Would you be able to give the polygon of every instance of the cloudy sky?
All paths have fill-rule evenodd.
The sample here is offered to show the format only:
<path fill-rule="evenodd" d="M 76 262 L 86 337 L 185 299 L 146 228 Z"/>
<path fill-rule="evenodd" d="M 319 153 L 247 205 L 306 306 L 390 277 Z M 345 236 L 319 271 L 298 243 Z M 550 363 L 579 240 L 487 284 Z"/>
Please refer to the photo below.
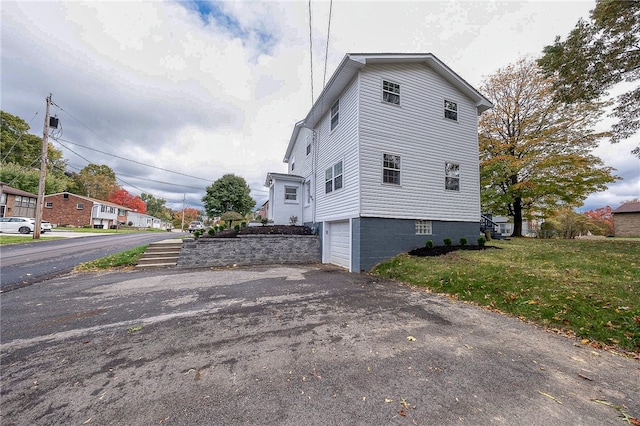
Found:
<path fill-rule="evenodd" d="M 46 96 L 50 93 L 55 104 L 51 111 L 61 119 L 62 135 L 53 145 L 62 150 L 72 172 L 92 163 L 110 165 L 124 188 L 135 194 L 146 192 L 165 199 L 169 208 L 180 209 L 184 198 L 187 206 L 201 209 L 205 187 L 228 172 L 245 177 L 259 206 L 267 197 L 264 180 L 268 171 L 287 172 L 282 161 L 294 124 L 304 117 L 312 103 L 311 56 L 313 60 L 313 91 L 315 98 L 347 52 L 432 52 L 476 88 L 486 76 L 526 55 L 539 56 L 544 46 L 552 43 L 556 35 L 566 36 L 580 17 L 586 18 L 595 1 L 549 2 L 449 1 L 333 1 L 329 38 L 329 1 L 311 1 L 312 57 L 309 45 L 309 16 L 308 1 L 215 2 L 171 1 L 1 1 L 1 106 L 2 110 L 26 119 L 33 133 L 41 135 Z M 614 145 L 604 143 L 596 152 L 607 166 L 615 167 L 623 180 L 611 185 L 608 191 L 590 196 L 581 210 L 619 203 L 640 196 L 640 161 L 629 154 L 636 141 Z"/>

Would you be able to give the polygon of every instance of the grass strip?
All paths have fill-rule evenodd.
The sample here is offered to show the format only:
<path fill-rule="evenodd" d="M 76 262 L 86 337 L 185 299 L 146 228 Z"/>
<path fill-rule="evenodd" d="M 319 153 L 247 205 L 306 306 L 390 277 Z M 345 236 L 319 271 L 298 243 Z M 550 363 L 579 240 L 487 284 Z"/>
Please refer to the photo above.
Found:
<path fill-rule="evenodd" d="M 32 235 L 17 236 L 11 235 L 0 235 L 0 246 L 4 245 L 8 245 L 15 244 L 36 242 L 41 241 L 58 240 L 64 237 L 42 237 L 39 239 L 34 239 Z"/>
<path fill-rule="evenodd" d="M 144 253 L 148 246 L 148 245 L 141 246 L 111 255 L 110 255 L 91 261 L 82 263 L 74 268 L 74 272 L 83 272 L 96 271 L 114 268 L 126 268 L 135 266 Z"/>
<path fill-rule="evenodd" d="M 640 239 L 560 240 L 543 240 L 519 238 L 508 241 L 491 241 L 490 245 L 497 248 L 480 251 L 460 251 L 437 257 L 414 257 L 403 254 L 377 266 L 372 273 L 427 288 L 434 292 L 449 295 L 457 299 L 471 302 L 577 336 L 584 342 L 598 346 L 610 346 L 624 350 L 640 353 Z"/>

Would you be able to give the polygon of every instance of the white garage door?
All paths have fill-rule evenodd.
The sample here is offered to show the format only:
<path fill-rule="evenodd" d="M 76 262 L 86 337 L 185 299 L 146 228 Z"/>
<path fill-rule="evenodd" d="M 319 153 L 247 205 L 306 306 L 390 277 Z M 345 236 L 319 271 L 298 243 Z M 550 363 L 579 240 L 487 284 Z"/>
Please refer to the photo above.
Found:
<path fill-rule="evenodd" d="M 350 235 L 349 220 L 345 221 L 329 222 L 329 262 L 346 268 L 350 268 L 351 258 Z"/>

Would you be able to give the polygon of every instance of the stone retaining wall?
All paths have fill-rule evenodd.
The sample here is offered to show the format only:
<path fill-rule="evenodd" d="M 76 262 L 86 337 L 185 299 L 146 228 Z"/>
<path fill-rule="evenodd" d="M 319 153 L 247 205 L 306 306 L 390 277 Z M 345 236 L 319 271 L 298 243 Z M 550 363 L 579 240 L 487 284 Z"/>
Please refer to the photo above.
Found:
<path fill-rule="evenodd" d="M 184 238 L 177 266 L 181 268 L 218 267 L 233 265 L 284 264 L 319 263 L 321 259 L 320 239 L 316 236 L 268 235 L 242 235 L 235 238 Z"/>

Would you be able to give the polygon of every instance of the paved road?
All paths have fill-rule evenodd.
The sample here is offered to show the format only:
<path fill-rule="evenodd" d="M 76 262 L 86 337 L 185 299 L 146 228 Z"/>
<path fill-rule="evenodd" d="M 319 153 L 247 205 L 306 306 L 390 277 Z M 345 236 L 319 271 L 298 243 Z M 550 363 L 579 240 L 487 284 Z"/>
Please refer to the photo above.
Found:
<path fill-rule="evenodd" d="M 2 342 L 0 346 L 0 370 L 3 384 L 1 406 L 3 425 L 91 424 L 251 425 L 447 425 L 451 424 L 624 425 L 621 413 L 640 418 L 640 362 L 595 349 L 511 318 L 372 276 L 351 274 L 327 266 L 279 266 L 215 270 L 171 270 L 67 275 L 0 295 Z"/>
<path fill-rule="evenodd" d="M 108 234 L 85 234 L 80 238 L 67 238 L 63 240 L 55 240 L 0 246 L 0 264 L 1 268 L 0 289 L 4 292 L 9 291 L 18 287 L 35 283 L 69 271 L 79 264 L 111 254 L 150 243 L 186 234 L 151 232 L 146 233 Z M 66 232 L 45 233 L 49 236 L 66 235 Z"/>

